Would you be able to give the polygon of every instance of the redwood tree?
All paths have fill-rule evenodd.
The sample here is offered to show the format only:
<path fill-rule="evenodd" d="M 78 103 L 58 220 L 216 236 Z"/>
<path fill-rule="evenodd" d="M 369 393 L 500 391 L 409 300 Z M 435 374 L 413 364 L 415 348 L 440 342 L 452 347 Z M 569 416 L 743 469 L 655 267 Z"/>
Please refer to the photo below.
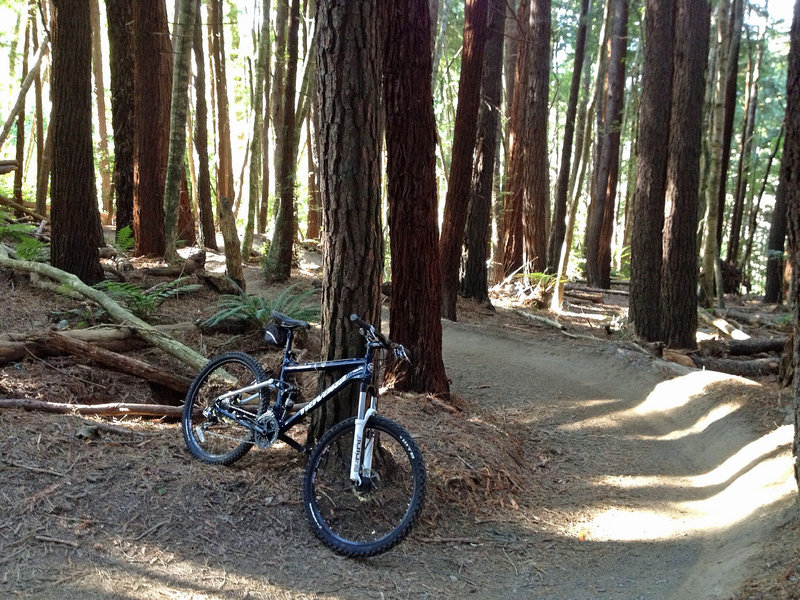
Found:
<path fill-rule="evenodd" d="M 445 394 L 450 392 L 442 358 L 442 330 L 440 316 L 440 275 L 438 257 L 435 149 L 436 139 L 432 89 L 431 25 L 427 0 L 399 0 L 384 7 L 384 102 L 386 113 L 387 170 L 392 276 L 392 299 L 390 307 L 390 326 L 392 338 L 410 350 L 412 365 L 395 364 L 393 371 L 398 389 Z"/>
<path fill-rule="evenodd" d="M 135 238 L 134 252 L 139 255 L 163 256 L 165 249 L 163 196 L 165 186 L 168 150 L 168 140 L 171 94 L 172 50 L 168 31 L 166 8 L 163 0 L 137 0 L 133 5 L 135 77 L 134 88 L 134 201 L 133 225 Z"/>
<path fill-rule="evenodd" d="M 637 167 L 631 252 L 631 278 L 629 320 L 633 323 L 637 335 L 647 341 L 660 340 L 660 279 L 662 260 L 662 233 L 664 221 L 667 158 L 670 127 L 670 105 L 673 55 L 674 3 L 660 0 L 648 0 L 645 12 L 645 36 L 642 92 L 639 125 L 639 150 Z"/>
<path fill-rule="evenodd" d="M 52 116 L 53 154 L 51 193 L 51 212 L 52 234 L 51 257 L 53 266 L 74 274 L 87 284 L 93 284 L 103 279 L 103 271 L 100 265 L 96 233 L 100 223 L 95 184 L 94 161 L 92 139 L 91 66 L 91 32 L 89 7 L 87 3 L 56 0 L 53 30 L 52 96 L 53 110 Z"/>
<path fill-rule="evenodd" d="M 666 209 L 661 287 L 661 310 L 662 338 L 670 348 L 692 348 L 696 346 L 697 305 L 697 244 L 696 240 L 703 101 L 707 61 L 710 18 L 708 0 L 677 0 L 676 11 L 674 54 L 668 166 L 667 171 Z"/>
<path fill-rule="evenodd" d="M 318 30 L 317 57 L 317 85 L 319 116 L 319 182 L 323 211 L 323 230 L 322 345 L 321 354 L 324 361 L 363 353 L 363 338 L 348 318 L 352 312 L 377 326 L 380 322 L 380 286 L 383 261 L 380 216 L 381 181 L 380 174 L 380 54 L 377 0 L 318 0 L 314 8 Z M 328 403 L 314 413 L 308 435 L 315 440 L 328 425 L 353 414 L 352 396 L 349 402 L 342 398 L 337 403 Z"/>
<path fill-rule="evenodd" d="M 110 53 L 110 74 L 112 125 L 114 136 L 114 161 L 113 182 L 116 200 L 116 227 L 117 231 L 133 224 L 134 172 L 134 65 L 133 42 L 133 0 L 106 0 L 108 30 Z"/>
<path fill-rule="evenodd" d="M 488 0 L 466 0 L 457 112 L 454 127 L 452 157 L 440 241 L 440 262 L 442 278 L 442 317 L 456 321 L 456 306 L 458 291 L 460 264 L 469 197 L 478 110 L 480 99 L 480 85 L 485 43 Z"/>

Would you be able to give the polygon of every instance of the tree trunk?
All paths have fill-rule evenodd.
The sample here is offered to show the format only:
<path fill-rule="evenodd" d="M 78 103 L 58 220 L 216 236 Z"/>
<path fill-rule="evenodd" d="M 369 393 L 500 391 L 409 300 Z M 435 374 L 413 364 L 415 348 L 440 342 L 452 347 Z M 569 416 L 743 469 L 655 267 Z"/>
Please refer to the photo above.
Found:
<path fill-rule="evenodd" d="M 526 117 L 525 121 L 527 146 L 526 151 L 527 157 L 524 167 L 524 188 L 522 208 L 523 233 L 526 258 L 533 272 L 543 272 L 546 267 L 548 214 L 549 210 L 549 174 L 547 128 L 548 119 L 550 55 L 551 51 L 551 0 L 532 0 L 530 7 L 530 23 L 531 45 L 528 56 L 528 85 L 526 95 Z"/>
<path fill-rule="evenodd" d="M 111 184 L 111 169 L 109 163 L 109 148 L 107 131 L 104 76 L 103 71 L 103 58 L 104 54 L 102 46 L 99 0 L 90 0 L 90 12 L 92 28 L 92 65 L 95 85 L 94 89 L 98 123 L 98 169 L 101 179 L 101 202 L 105 216 L 104 223 L 110 225 L 112 221 L 113 211 L 113 198 Z"/>
<path fill-rule="evenodd" d="M 386 37 L 383 54 L 384 76 L 384 102 L 386 113 L 387 170 L 392 278 L 392 300 L 390 306 L 390 329 L 392 338 L 406 347 L 412 359 L 411 366 L 396 362 L 389 367 L 398 389 L 439 394 L 449 394 L 449 386 L 442 358 L 442 328 L 440 318 L 440 272 L 438 262 L 438 242 L 435 156 L 436 142 L 435 120 L 433 108 L 430 18 L 428 14 L 428 0 L 404 0 L 384 8 Z M 498 13 L 503 17 L 503 6 Z M 484 264 L 486 244 L 484 239 Z"/>
<path fill-rule="evenodd" d="M 662 265 L 662 235 L 664 220 L 668 143 L 670 131 L 670 103 L 672 78 L 674 11 L 673 3 L 659 0 L 648 0 L 645 13 L 646 22 L 641 110 L 639 124 L 639 147 L 633 217 L 634 225 L 631 244 L 631 288 L 629 318 L 638 336 L 647 341 L 661 340 L 660 315 L 660 277 Z"/>
<path fill-rule="evenodd" d="M 117 232 L 126 227 L 133 226 L 134 171 L 134 86 L 133 13 L 132 0 L 106 0 L 108 31 L 110 54 L 110 74 L 112 125 L 114 136 L 114 162 L 113 181 L 116 200 L 116 228 Z"/>
<path fill-rule="evenodd" d="M 566 230 L 567 204 L 568 187 L 579 92 L 585 55 L 589 16 L 589 11 L 591 0 L 581 0 L 578 30 L 576 40 L 570 91 L 565 119 L 564 139 L 562 147 L 561 158 L 555 193 L 553 219 L 548 243 L 547 262 L 547 269 L 550 273 L 556 271 Z"/>
<path fill-rule="evenodd" d="M 256 64 L 256 75 L 253 98 L 254 123 L 250 149 L 249 194 L 247 216 L 242 244 L 241 253 L 244 259 L 248 260 L 252 251 L 254 231 L 256 226 L 257 210 L 261 196 L 259 185 L 259 176 L 262 171 L 262 144 L 264 128 L 263 100 L 264 94 L 265 75 L 267 71 L 268 48 L 270 44 L 270 16 L 269 3 L 263 7 L 262 25 L 258 43 L 258 54 Z"/>
<path fill-rule="evenodd" d="M 289 19 L 289 12 L 290 0 L 277 0 L 275 23 L 275 68 L 272 86 L 272 117 L 275 140 L 273 165 L 276 174 L 275 181 L 275 201 L 273 217 L 277 215 L 278 203 L 281 193 L 282 154 L 284 149 L 283 138 L 284 127 L 283 116 L 286 76 L 286 36 Z"/>
<path fill-rule="evenodd" d="M 702 260 L 701 300 L 708 305 L 717 293 L 721 299 L 724 290 L 716 290 L 715 275 L 717 269 L 716 264 L 719 257 L 719 246 L 717 240 L 718 221 L 721 217 L 719 210 L 718 199 L 720 188 L 724 188 L 726 183 L 721 177 L 721 169 L 725 113 L 725 94 L 727 58 L 729 54 L 729 34 L 730 0 L 720 0 L 717 7 L 716 69 L 713 74 L 715 83 L 714 87 L 712 121 L 712 128 L 709 135 L 710 154 L 708 170 L 704 235 L 704 244 Z"/>
<path fill-rule="evenodd" d="M 172 75 L 172 85 L 169 138 L 169 148 L 164 197 L 165 228 L 165 258 L 169 261 L 177 260 L 178 221 L 180 206 L 181 183 L 185 178 L 184 160 L 186 153 L 186 118 L 188 107 L 188 90 L 196 8 L 196 0 L 180 0 L 180 11 L 177 16 L 175 54 Z"/>
<path fill-rule="evenodd" d="M 509 135 L 506 168 L 506 190 L 504 201 L 503 236 L 502 244 L 503 250 L 503 271 L 506 276 L 520 269 L 523 263 L 523 234 L 522 213 L 524 182 L 524 171 L 526 159 L 527 131 L 525 126 L 527 110 L 526 96 L 529 74 L 528 65 L 529 43 L 529 18 L 530 0 L 521 0 L 517 18 L 518 27 L 517 31 L 519 38 L 514 69 L 514 85 L 508 129 Z"/>
<path fill-rule="evenodd" d="M 226 264 L 226 274 L 244 291 L 246 287 L 243 271 L 242 262 L 242 258 L 240 252 L 240 244 L 231 200 L 226 197 L 220 197 L 218 205 L 220 231 L 223 238 L 224 244 Z"/>
<path fill-rule="evenodd" d="M 202 20 L 200 16 L 200 6 L 201 0 L 197 0 L 197 5 L 193 47 L 195 58 L 196 73 L 194 79 L 194 84 L 196 91 L 196 107 L 194 140 L 197 153 L 199 166 L 197 182 L 198 214 L 200 223 L 201 241 L 204 247 L 214 250 L 218 250 L 214 222 L 214 215 L 211 194 L 208 149 L 208 111 L 206 99 L 206 78 L 205 61 L 202 38 Z"/>
<path fill-rule="evenodd" d="M 589 284 L 597 287 L 610 288 L 611 244 L 613 233 L 615 203 L 619 164 L 620 132 L 622 118 L 627 40 L 628 0 L 614 0 L 614 22 L 610 48 L 607 75 L 607 93 L 603 105 L 596 107 L 601 117 L 597 134 L 597 160 L 594 180 L 592 200 L 586 238 L 586 273 Z"/>
<path fill-rule="evenodd" d="M 661 310 L 662 338 L 669 348 L 694 348 L 697 323 L 697 299 L 696 295 L 697 267 L 696 237 L 702 114 L 710 16 L 707 0 L 678 0 L 676 7 L 669 148 L 667 171 L 666 209 L 661 287 Z"/>
<path fill-rule="evenodd" d="M 36 210 L 42 214 L 46 213 L 46 190 L 42 194 L 42 180 L 45 163 L 45 150 L 46 146 L 43 110 L 42 81 L 41 74 L 37 71 L 34 82 L 35 104 L 35 132 L 37 149 L 36 178 L 37 185 L 36 190 Z M 32 29 L 33 51 L 38 52 L 40 46 L 39 41 L 37 19 L 32 19 Z M 35 3 L 31 1 L 29 6 L 32 11 L 35 7 Z"/>
<path fill-rule="evenodd" d="M 308 209 L 306 238 L 312 240 L 318 240 L 320 237 L 321 216 L 322 208 L 320 204 L 319 193 L 317 182 L 317 165 L 319 161 L 317 146 L 316 122 L 315 113 L 316 115 L 315 103 L 312 99 L 309 109 L 309 115 L 307 120 L 308 162 Z"/>
<path fill-rule="evenodd" d="M 211 29 L 211 42 L 209 51 L 212 59 L 216 94 L 217 120 L 217 142 L 218 146 L 217 171 L 217 206 L 219 210 L 223 198 L 227 198 L 231 203 L 231 207 L 235 200 L 234 181 L 232 161 L 231 139 L 227 87 L 223 16 L 223 5 L 222 0 L 209 0 L 208 4 L 209 12 L 209 25 Z"/>
<path fill-rule="evenodd" d="M 59 0 L 55 3 L 56 13 L 53 34 L 52 96 L 53 110 L 53 142 L 54 148 L 51 199 L 51 219 L 52 231 L 51 262 L 54 267 L 75 275 L 84 282 L 91 285 L 103 279 L 103 272 L 99 259 L 96 233 L 100 223 L 95 186 L 91 107 L 91 28 L 88 4 Z"/>
<path fill-rule="evenodd" d="M 276 181 L 280 182 L 279 207 L 272 241 L 265 266 L 266 275 L 273 281 L 286 281 L 291 273 L 293 244 L 296 228 L 294 185 L 296 177 L 296 151 L 297 143 L 295 137 L 295 99 L 298 53 L 299 11 L 299 0 L 292 0 L 287 43 L 287 66 L 283 100 L 282 139 L 280 170 L 276 174 Z"/>
<path fill-rule="evenodd" d="M 466 0 L 458 102 L 453 138 L 453 147 L 440 242 L 440 258 L 442 293 L 442 317 L 455 321 L 462 247 L 468 206 L 477 118 L 480 101 L 480 84 L 487 30 L 486 24 L 487 18 L 488 0 Z"/>
<path fill-rule="evenodd" d="M 485 49 L 481 88 L 481 100 L 478 115 L 475 158 L 465 237 L 466 262 L 460 288 L 460 295 L 488 303 L 488 283 L 487 260 L 490 247 L 491 215 L 493 183 L 500 127 L 500 114 L 502 99 L 503 34 L 505 21 L 505 3 L 499 0 L 490 0 L 487 25 L 488 35 Z"/>
<path fill-rule="evenodd" d="M 363 353 L 363 339 L 349 320 L 349 314 L 354 313 L 377 326 L 380 322 L 380 287 L 383 262 L 380 220 L 380 135 L 379 128 L 380 64 L 380 43 L 378 35 L 378 2 L 365 0 L 342 3 L 335 0 L 318 0 L 315 4 L 316 21 L 319 31 L 317 47 L 317 84 L 319 104 L 320 142 L 319 182 L 323 213 L 322 361 Z M 308 435 L 315 440 L 333 423 L 353 414 L 354 394 L 328 404 L 314 413 Z"/>
<path fill-rule="evenodd" d="M 19 166 L 14 172 L 13 193 L 13 198 L 18 204 L 23 205 L 22 186 L 23 176 L 25 168 L 25 129 L 26 115 L 25 104 L 24 99 L 17 119 L 16 132 L 16 161 Z M 23 45 L 22 68 L 22 80 L 26 80 L 28 73 L 28 56 L 30 45 L 30 34 L 31 18 L 26 19 L 26 25 Z"/>
<path fill-rule="evenodd" d="M 134 142 L 134 202 L 133 225 L 135 240 L 134 252 L 138 255 L 163 256 L 165 250 L 163 197 L 165 186 L 168 150 L 169 115 L 171 88 L 172 50 L 168 34 L 166 9 L 163 0 L 141 0 L 133 3 L 133 20 L 135 29 Z"/>

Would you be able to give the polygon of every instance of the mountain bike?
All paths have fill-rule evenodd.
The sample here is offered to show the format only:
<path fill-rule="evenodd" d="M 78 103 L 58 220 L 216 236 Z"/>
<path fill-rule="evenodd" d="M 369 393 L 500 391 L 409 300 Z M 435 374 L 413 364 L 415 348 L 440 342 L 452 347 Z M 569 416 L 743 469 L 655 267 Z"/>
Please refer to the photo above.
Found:
<path fill-rule="evenodd" d="M 268 375 L 256 358 L 241 352 L 229 352 L 210 360 L 194 379 L 186 398 L 182 415 L 183 436 L 191 454 L 208 464 L 228 465 L 241 458 L 254 446 L 267 450 L 280 440 L 308 457 L 303 479 L 302 494 L 306 515 L 314 533 L 335 552 L 350 557 L 368 557 L 384 552 L 400 542 L 408 533 L 421 510 L 425 494 L 426 473 L 421 453 L 413 439 L 400 425 L 377 414 L 377 390 L 373 383 L 374 375 L 373 360 L 376 351 L 387 351 L 400 360 L 409 360 L 403 346 L 393 342 L 355 314 L 350 317 L 366 340 L 364 356 L 320 362 L 298 363 L 292 345 L 296 330 L 310 328 L 308 323 L 273 311 L 273 322 L 265 329 L 265 341 L 283 348 L 283 358 L 278 378 Z M 357 414 L 331 427 L 313 447 L 306 447 L 287 435 L 304 417 L 351 385 L 358 385 Z M 347 371 L 309 402 L 298 402 L 300 389 L 288 379 L 299 372 Z"/>

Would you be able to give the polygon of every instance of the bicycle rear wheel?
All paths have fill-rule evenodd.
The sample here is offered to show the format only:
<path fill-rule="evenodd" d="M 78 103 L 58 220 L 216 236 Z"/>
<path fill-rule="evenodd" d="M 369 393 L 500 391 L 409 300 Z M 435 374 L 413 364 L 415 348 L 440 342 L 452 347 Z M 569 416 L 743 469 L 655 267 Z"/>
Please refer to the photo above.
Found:
<path fill-rule="evenodd" d="M 312 529 L 323 542 L 337 553 L 352 557 L 368 557 L 384 552 L 398 543 L 407 535 L 422 507 L 425 493 L 426 475 L 422 455 L 410 435 L 398 424 L 379 416 L 372 416 L 366 425 L 362 445 L 362 457 L 367 444 L 373 443 L 371 467 L 368 471 L 362 467 L 361 484 L 357 485 L 350 480 L 351 455 L 355 428 L 355 417 L 345 420 L 331 428 L 321 439 L 309 458 L 306 468 L 303 488 L 304 506 Z"/>
<path fill-rule="evenodd" d="M 217 410 L 221 407 L 230 412 L 232 408 L 247 411 L 255 418 L 265 410 L 269 397 L 268 390 L 264 389 L 246 394 L 237 394 L 220 402 L 219 397 L 227 392 L 268 380 L 257 359 L 240 352 L 231 352 L 219 356 L 210 361 L 198 374 L 192 384 L 186 398 L 182 415 L 182 429 L 185 441 L 192 455 L 206 463 L 227 465 L 242 457 L 253 446 L 253 435 L 250 429 L 223 415 Z"/>

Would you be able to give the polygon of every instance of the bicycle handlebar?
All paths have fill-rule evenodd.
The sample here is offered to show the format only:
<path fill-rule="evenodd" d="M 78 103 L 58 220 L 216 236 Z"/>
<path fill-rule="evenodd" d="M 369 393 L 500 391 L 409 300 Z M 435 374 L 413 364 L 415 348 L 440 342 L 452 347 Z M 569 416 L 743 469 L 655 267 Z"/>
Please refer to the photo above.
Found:
<path fill-rule="evenodd" d="M 350 320 L 361 328 L 364 335 L 369 341 L 374 341 L 378 343 L 384 348 L 392 351 L 396 357 L 410 362 L 404 347 L 401 344 L 393 342 L 379 332 L 375 330 L 374 326 L 361 319 L 356 313 L 350 314 Z"/>

